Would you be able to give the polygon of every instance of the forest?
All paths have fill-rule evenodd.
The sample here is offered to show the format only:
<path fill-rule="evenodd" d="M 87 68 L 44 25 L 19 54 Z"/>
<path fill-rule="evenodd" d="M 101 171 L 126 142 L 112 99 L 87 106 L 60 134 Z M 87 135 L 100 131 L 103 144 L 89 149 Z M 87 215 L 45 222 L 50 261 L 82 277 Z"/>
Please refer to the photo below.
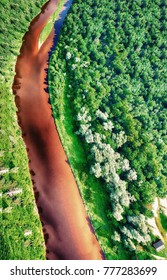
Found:
<path fill-rule="evenodd" d="M 167 3 L 162 0 L 111 1 L 75 0 L 63 26 L 58 45 L 50 60 L 49 73 L 49 89 L 53 112 L 61 139 L 82 194 L 89 215 L 93 223 L 97 237 L 108 259 L 154 259 L 155 251 L 152 247 L 152 242 L 158 238 L 151 231 L 147 221 L 154 217 L 152 206 L 155 199 L 166 198 L 167 192 L 166 173 L 167 169 L 166 162 L 167 140 L 166 136 L 167 122 L 167 104 L 166 85 L 167 69 L 166 64 L 167 52 L 166 29 L 167 15 Z M 158 222 L 165 242 L 167 246 L 166 227 L 162 222 L 164 218 L 160 206 Z M 158 254 L 163 257 L 167 257 L 167 248 Z"/>
<path fill-rule="evenodd" d="M 12 85 L 15 73 L 15 68 L 16 61 L 22 42 L 22 38 L 28 27 L 31 21 L 40 11 L 41 6 L 46 2 L 43 0 L 31 1 L 17 0 L 0 0 L 0 27 L 1 25 L 0 33 L 0 88 L 0 140 L 0 213 L 0 260 L 21 259 L 45 259 L 45 247 L 42 233 L 42 229 L 34 199 L 33 191 L 28 168 L 28 161 L 26 152 L 21 135 L 20 129 L 17 122 L 16 108 L 12 91 Z"/>

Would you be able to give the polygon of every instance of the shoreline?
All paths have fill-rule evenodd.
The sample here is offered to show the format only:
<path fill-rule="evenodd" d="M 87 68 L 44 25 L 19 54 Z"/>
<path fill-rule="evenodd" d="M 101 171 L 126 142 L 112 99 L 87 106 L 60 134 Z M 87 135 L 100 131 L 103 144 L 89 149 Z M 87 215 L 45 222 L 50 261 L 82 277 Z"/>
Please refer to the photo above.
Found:
<path fill-rule="evenodd" d="M 38 40 L 42 27 L 46 24 L 49 17 L 56 8 L 59 1 L 51 0 L 44 5 L 40 14 L 34 18 L 30 25 L 29 30 L 23 38 L 23 43 L 16 64 L 16 74 L 13 85 L 13 92 L 15 95 L 15 102 L 18 109 L 18 122 L 22 130 L 23 139 L 27 148 L 27 152 L 29 160 L 29 168 L 33 184 L 35 198 L 43 228 L 44 235 L 47 251 L 47 259 L 104 259 L 104 255 L 92 230 L 87 219 L 89 219 L 86 213 L 82 199 L 72 171 L 62 145 L 52 114 L 52 109 L 49 103 L 49 97 L 47 91 L 48 87 L 44 88 L 45 82 L 47 78 L 48 64 L 50 56 L 48 54 L 53 47 L 54 29 L 38 51 Z"/>

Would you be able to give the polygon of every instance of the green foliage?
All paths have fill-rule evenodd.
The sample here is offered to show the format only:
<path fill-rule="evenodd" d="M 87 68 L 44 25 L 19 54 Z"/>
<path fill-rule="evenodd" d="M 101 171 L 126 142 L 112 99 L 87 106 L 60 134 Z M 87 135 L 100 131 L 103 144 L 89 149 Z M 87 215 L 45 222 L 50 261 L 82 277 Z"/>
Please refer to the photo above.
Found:
<path fill-rule="evenodd" d="M 0 129 L 1 133 L 0 142 L 0 186 L 1 202 L 0 239 L 0 259 L 45 259 L 45 250 L 41 226 L 38 215 L 35 210 L 34 195 L 33 197 L 32 186 L 28 169 L 28 161 L 20 130 L 17 123 L 16 110 L 13 93 L 11 89 L 14 76 L 14 66 L 16 62 L 16 56 L 18 55 L 24 33 L 26 32 L 33 17 L 38 14 L 42 5 L 46 1 L 42 0 L 35 1 L 1 0 L 0 5 L 1 14 L 0 15 L 0 23 L 1 27 L 0 34 L 0 65 L 1 63 L 0 72 L 1 83 L 0 86 Z M 15 190 L 18 189 L 23 192 L 12 196 L 7 195 L 7 192 Z M 32 230 L 32 234 L 28 236 L 24 235 L 26 230 Z"/>
<path fill-rule="evenodd" d="M 51 58 L 49 75 L 51 100 L 55 119 L 65 148 L 75 175 L 78 181 L 90 213 L 96 213 L 93 223 L 97 225 L 99 220 L 104 216 L 107 230 L 95 231 L 109 259 L 115 257 L 114 244 L 119 241 L 113 241 L 114 237 L 120 235 L 122 240 L 121 247 L 128 251 L 125 258 L 150 258 L 149 254 L 142 253 L 142 246 L 138 252 L 138 243 L 142 243 L 144 250 L 151 248 L 144 245 L 145 241 L 149 241 L 146 231 L 142 232 L 139 227 L 140 221 L 136 224 L 130 222 L 129 216 L 135 218 L 141 216 L 147 218 L 150 214 L 145 205 L 152 203 L 156 196 L 163 197 L 167 196 L 166 172 L 165 165 L 167 145 L 166 130 L 167 117 L 166 106 L 166 88 L 165 84 L 167 72 L 166 63 L 166 43 L 165 39 L 166 13 L 166 1 L 117 1 L 97 0 L 95 5 L 93 0 L 74 0 L 72 7 L 64 24 L 57 48 Z M 129 194 L 130 199 L 129 208 L 124 204 L 120 207 L 120 197 L 113 178 L 119 178 L 124 184 L 124 193 Z M 108 151 L 114 151 L 108 157 L 109 169 L 105 168 L 107 158 L 103 155 L 104 147 L 108 147 Z M 95 136 L 97 132 L 101 136 L 103 149 L 101 155 Z M 101 187 L 104 194 L 102 199 L 104 207 L 99 211 L 101 205 L 97 197 L 101 197 Z M 110 162 L 120 154 L 120 166 Z M 119 230 L 126 225 L 129 227 L 125 234 Z M 125 165 L 128 161 L 130 169 L 125 170 Z M 77 162 L 83 160 L 84 164 L 77 165 Z M 135 240 L 133 244 L 131 239 L 135 233 Z M 87 180 L 82 178 L 83 173 L 87 176 Z M 94 206 L 90 207 L 89 198 Z M 85 154 L 79 153 L 82 149 Z M 114 215 L 114 210 L 119 215 Z M 137 248 L 136 254 L 133 248 Z M 110 233 L 108 237 L 108 229 Z"/>
<path fill-rule="evenodd" d="M 167 216 L 164 214 L 162 213 L 164 212 L 160 213 L 160 220 L 163 228 L 167 233 Z"/>
<path fill-rule="evenodd" d="M 55 21 L 58 17 L 61 10 L 63 6 L 66 1 L 67 0 L 61 0 L 58 4 L 58 6 L 56 10 L 50 18 L 50 19 L 43 29 L 40 35 L 39 42 L 42 43 L 45 41 L 48 36 L 48 35 L 51 31 L 53 27 Z"/>

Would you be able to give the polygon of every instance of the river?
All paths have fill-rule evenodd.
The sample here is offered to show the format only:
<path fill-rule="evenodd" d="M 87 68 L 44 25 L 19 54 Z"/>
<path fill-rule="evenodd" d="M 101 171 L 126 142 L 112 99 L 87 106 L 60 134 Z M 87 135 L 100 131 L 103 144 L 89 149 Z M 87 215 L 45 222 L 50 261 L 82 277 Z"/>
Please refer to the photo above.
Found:
<path fill-rule="evenodd" d="M 55 29 L 53 28 L 49 36 L 39 49 L 39 37 L 42 30 L 57 7 L 59 0 L 49 0 L 43 7 L 41 12 L 31 23 L 28 31 L 24 36 L 20 54 L 17 59 L 16 68 L 16 73 L 13 84 L 13 91 L 17 108 L 18 122 L 21 128 L 23 139 L 26 147 L 29 160 L 29 167 L 36 201 L 43 229 L 46 247 L 46 258 L 52 260 L 99 260 L 104 259 L 104 256 L 87 215 L 77 184 L 60 140 L 52 114 L 52 110 L 46 90 L 46 83 L 49 55 L 49 51 L 56 46 L 61 27 L 68 9 L 73 2 L 69 0 L 64 8 L 67 10 L 60 13 L 61 17 L 55 24 Z"/>

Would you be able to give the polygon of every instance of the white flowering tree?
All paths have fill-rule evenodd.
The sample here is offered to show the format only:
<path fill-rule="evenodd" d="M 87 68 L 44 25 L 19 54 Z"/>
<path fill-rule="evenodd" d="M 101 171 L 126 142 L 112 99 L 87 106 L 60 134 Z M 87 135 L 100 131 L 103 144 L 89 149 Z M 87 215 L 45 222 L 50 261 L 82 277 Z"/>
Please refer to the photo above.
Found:
<path fill-rule="evenodd" d="M 67 52 L 66 55 L 66 60 L 70 60 L 72 56 L 73 55 L 69 52 Z"/>
<path fill-rule="evenodd" d="M 130 169 L 130 165 L 128 160 L 121 157 L 119 153 L 114 151 L 110 144 L 107 144 L 104 142 L 105 138 L 102 134 L 92 131 L 91 126 L 92 119 L 87 108 L 82 107 L 80 111 L 77 116 L 77 120 L 78 120 L 80 124 L 80 128 L 77 133 L 84 137 L 87 144 L 89 144 L 92 157 L 94 161 L 91 167 L 90 171 L 96 178 L 100 178 L 104 180 L 110 190 L 111 211 L 114 218 L 118 221 L 122 220 L 125 208 L 128 208 L 132 199 L 131 194 L 127 190 L 127 182 L 121 179 L 119 173 L 120 167 L 124 173 L 125 172 L 129 171 L 128 176 L 129 181 L 137 179 L 137 175 L 135 170 Z M 111 132 L 114 127 L 112 123 L 109 119 L 108 113 L 97 110 L 95 114 L 97 118 L 101 119 L 104 127 Z M 121 131 L 119 134 L 115 135 L 118 146 L 121 146 L 126 140 L 125 133 Z"/>
<path fill-rule="evenodd" d="M 133 181 L 137 180 L 137 174 L 135 170 L 133 169 L 131 169 L 128 174 L 128 179 L 129 181 Z"/>

